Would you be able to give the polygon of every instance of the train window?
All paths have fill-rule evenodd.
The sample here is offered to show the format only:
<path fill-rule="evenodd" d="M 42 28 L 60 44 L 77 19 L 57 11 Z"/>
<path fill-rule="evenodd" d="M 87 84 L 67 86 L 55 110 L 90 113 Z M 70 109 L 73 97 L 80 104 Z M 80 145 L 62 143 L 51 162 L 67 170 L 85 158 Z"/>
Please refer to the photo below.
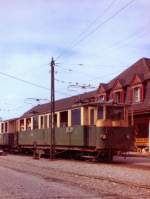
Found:
<path fill-rule="evenodd" d="M 44 128 L 44 116 L 41 116 L 40 119 L 40 124 L 41 128 Z"/>
<path fill-rule="evenodd" d="M 57 114 L 55 114 L 54 117 L 54 123 L 56 127 L 57 125 Z M 49 115 L 49 126 L 51 126 L 51 115 Z"/>
<path fill-rule="evenodd" d="M 60 127 L 67 127 L 68 125 L 68 111 L 62 111 L 64 112 L 60 112 Z"/>
<path fill-rule="evenodd" d="M 42 115 L 40 118 L 40 120 L 41 128 L 45 128 L 43 129 L 48 128 L 47 117 L 47 115 Z"/>
<path fill-rule="evenodd" d="M 1 123 L 1 131 L 3 134 L 4 130 L 4 123 Z"/>
<path fill-rule="evenodd" d="M 47 117 L 47 115 L 45 115 L 44 118 L 44 128 L 48 128 Z"/>
<path fill-rule="evenodd" d="M 26 121 L 26 128 L 27 130 L 31 130 L 31 118 L 27 118 Z"/>
<path fill-rule="evenodd" d="M 5 131 L 6 133 L 8 129 L 8 125 L 6 121 L 5 126 Z"/>
<path fill-rule="evenodd" d="M 33 129 L 38 129 L 38 116 L 34 116 L 33 119 Z"/>
<path fill-rule="evenodd" d="M 99 106 L 98 109 L 98 119 L 103 119 L 103 106 Z"/>
<path fill-rule="evenodd" d="M 23 119 L 21 120 L 20 121 L 20 131 L 24 131 L 24 119 Z"/>
<path fill-rule="evenodd" d="M 72 120 L 71 118 L 72 122 L 72 126 L 76 125 L 80 125 L 81 123 L 81 110 L 79 109 L 75 109 L 71 111 L 71 116 Z"/>
<path fill-rule="evenodd" d="M 106 114 L 106 118 L 109 119 L 116 120 L 120 120 L 124 119 L 124 113 L 123 115 L 124 111 L 123 107 L 116 107 L 108 106 L 107 109 Z"/>
<path fill-rule="evenodd" d="M 90 124 L 93 125 L 94 125 L 94 109 L 90 109 Z"/>

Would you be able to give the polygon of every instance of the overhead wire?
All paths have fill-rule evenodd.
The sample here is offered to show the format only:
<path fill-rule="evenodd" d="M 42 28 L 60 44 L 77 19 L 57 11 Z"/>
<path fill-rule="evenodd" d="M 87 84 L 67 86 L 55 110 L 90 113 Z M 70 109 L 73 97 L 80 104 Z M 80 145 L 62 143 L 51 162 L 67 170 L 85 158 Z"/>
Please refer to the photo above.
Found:
<path fill-rule="evenodd" d="M 88 32 L 90 28 L 100 19 L 102 18 L 100 17 L 103 17 L 107 12 L 108 11 L 109 11 L 111 7 L 112 9 L 112 7 L 115 3 L 116 2 L 119 0 L 112 0 L 108 6 L 103 10 L 101 14 L 96 17 L 93 21 L 88 24 L 85 28 L 78 36 L 79 37 L 80 37 L 86 33 L 87 33 L 87 30 Z M 74 43 L 73 41 L 72 43 Z"/>
<path fill-rule="evenodd" d="M 70 44 L 70 46 L 74 45 L 75 42 L 76 44 L 76 42 L 79 38 L 85 34 L 87 34 L 87 33 L 92 26 L 102 17 L 107 13 L 117 0 L 112 0 L 110 4 L 103 10 L 103 12 L 99 15 L 92 21 L 87 25 L 83 31 L 80 32 L 82 33 L 78 33 L 80 34 L 76 37 L 75 41 L 73 40 Z M 65 54 L 63 52 L 59 54 L 56 58 L 56 60 L 62 56 L 62 54 Z M 67 45 L 66 47 L 68 47 Z"/>
<path fill-rule="evenodd" d="M 123 40 L 121 40 L 117 42 L 111 47 L 105 50 L 107 50 L 112 49 L 120 45 L 120 49 L 121 48 L 128 45 L 128 42 L 131 40 L 135 40 L 140 39 L 146 35 L 150 34 L 150 32 L 148 31 L 144 32 L 146 31 L 142 29 L 143 30 L 136 33 L 138 34 L 132 34 L 132 36 L 128 38 L 128 41 L 127 39 Z M 107 65 L 108 66 L 104 65 L 106 66 L 102 65 L 97 65 L 97 67 L 114 67 L 111 65 L 109 66 Z M 86 66 L 92 66 L 96 67 L 96 65 L 90 64 L 82 64 L 83 67 L 83 65 Z M 65 69 L 63 65 L 63 70 L 69 71 L 70 70 L 71 73 L 71 69 L 67 69 L 69 68 L 65 67 Z M 94 77 L 97 79 L 103 77 L 104 77 L 106 76 L 99 76 L 101 77 L 96 78 L 98 77 Z M 74 70 L 72 70 L 72 72 L 77 72 L 78 74 L 78 71 Z M 121 67 L 125 68 L 128 66 L 123 66 Z M 115 73 L 111 73 L 111 74 L 108 75 L 110 75 L 114 74 Z M 80 73 L 82 73 L 81 70 Z M 104 49 L 103 52 L 104 54 Z M 93 79 L 89 80 L 90 81 Z M 123 41 L 123 45 L 122 43 Z M 146 26 L 147 28 L 147 25 Z M 107 76 L 108 74 L 106 75 Z"/>
<path fill-rule="evenodd" d="M 76 42 L 72 45 L 70 46 L 70 50 L 74 49 L 77 45 L 83 41 L 92 34 L 99 30 L 101 27 L 110 21 L 119 14 L 127 8 L 134 2 L 137 0 L 132 0 L 130 1 L 114 13 L 109 17 L 103 21 L 103 22 L 98 25 L 92 30 L 89 32 L 83 37 Z M 57 61 L 61 56 L 62 58 L 62 54 L 61 54 L 57 56 L 56 59 Z"/>
<path fill-rule="evenodd" d="M 131 0 L 133 1 L 128 2 L 126 5 L 121 8 L 116 12 L 108 18 L 102 22 L 102 23 L 97 26 L 91 31 L 82 38 L 76 42 L 74 44 L 71 48 L 73 49 L 75 47 L 81 42 L 84 40 L 99 29 L 113 18 L 116 16 L 134 2 L 136 0 Z M 43 86 L 29 81 L 13 76 L 12 75 L 1 72 L 0 73 L 1 75 L 6 76 L 10 78 L 12 78 L 19 81 L 29 84 L 33 86 L 34 86 L 44 89 L 48 90 L 50 89 Z M 56 60 L 62 56 L 62 55 L 58 57 L 57 56 Z M 81 36 L 83 34 L 82 32 Z M 112 2 L 111 3 L 112 5 Z"/>
<path fill-rule="evenodd" d="M 77 45 L 82 41 L 92 34 L 93 33 L 95 32 L 101 27 L 108 22 L 113 18 L 119 14 L 121 12 L 132 4 L 135 0 L 132 0 L 130 1 L 122 7 L 116 12 L 100 24 L 94 29 L 90 32 L 84 37 L 75 43 L 71 48 L 73 48 Z M 65 70 L 71 72 L 75 71 L 74 70 L 62 67 L 64 71 Z M 84 72 L 81 73 L 84 74 L 87 76 L 87 75 L 91 77 L 91 73 L 90 75 Z M 100 77 L 93 77 L 97 79 Z M 94 23 L 93 21 L 92 25 Z M 81 32 L 80 36 L 82 34 Z M 55 59 L 58 59 L 58 56 L 57 58 Z M 59 67 L 61 68 L 60 65 Z M 60 55 L 59 57 L 60 58 Z"/>
<path fill-rule="evenodd" d="M 44 89 L 49 91 L 50 89 L 46 87 L 32 82 L 27 80 L 25 80 L 21 78 L 11 75 L 7 73 L 1 72 L 0 70 L 0 75 L 4 75 L 3 76 L 11 78 L 24 83 L 34 86 L 39 88 Z M 61 94 L 66 95 L 66 93 L 61 91 L 56 91 L 59 92 Z M 68 93 L 67 94 L 68 96 Z"/>
<path fill-rule="evenodd" d="M 122 7 L 116 12 L 112 15 L 97 26 L 91 31 L 78 41 L 76 42 L 72 42 L 73 45 L 72 48 L 76 46 L 78 43 L 82 41 L 93 33 L 95 32 L 101 27 L 117 15 L 122 11 L 131 5 L 135 0 L 131 0 L 133 1 L 130 1 Z M 89 24 L 85 30 L 80 33 L 78 37 L 82 36 L 86 31 L 88 29 L 97 22 L 97 21 L 100 17 L 101 15 L 99 16 L 93 21 Z M 68 72 L 72 72 L 75 70 L 69 69 L 67 69 L 63 67 L 57 65 L 57 67 L 59 67 Z M 107 11 L 108 11 L 114 3 L 114 1 L 111 1 L 110 5 L 104 10 L 104 14 L 106 10 Z M 59 55 L 56 59 L 56 60 L 62 56 L 62 55 L 63 54 Z M 84 72 L 84 74 L 87 75 L 85 76 L 90 75 L 88 74 Z M 60 81 L 58 82 L 64 83 L 63 79 L 62 81 Z M 95 77 L 98 78 L 100 77 Z M 91 78 L 91 75 L 90 76 Z"/>

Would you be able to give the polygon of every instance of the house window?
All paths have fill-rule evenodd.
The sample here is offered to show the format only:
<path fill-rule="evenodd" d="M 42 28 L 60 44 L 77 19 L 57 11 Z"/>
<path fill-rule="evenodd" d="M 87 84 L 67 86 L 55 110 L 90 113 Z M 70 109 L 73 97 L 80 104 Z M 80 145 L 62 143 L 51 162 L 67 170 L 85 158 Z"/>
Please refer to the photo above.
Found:
<path fill-rule="evenodd" d="M 124 91 L 117 91 L 113 93 L 113 99 L 115 103 L 124 103 Z"/>
<path fill-rule="evenodd" d="M 136 103 L 141 101 L 141 88 L 139 87 L 137 87 L 133 89 L 133 102 L 135 102 Z"/>
<path fill-rule="evenodd" d="M 99 100 L 101 103 L 105 101 L 105 95 L 101 95 L 100 97 L 99 95 Z"/>
<path fill-rule="evenodd" d="M 116 92 L 114 96 L 114 101 L 117 103 L 121 103 L 121 92 Z"/>

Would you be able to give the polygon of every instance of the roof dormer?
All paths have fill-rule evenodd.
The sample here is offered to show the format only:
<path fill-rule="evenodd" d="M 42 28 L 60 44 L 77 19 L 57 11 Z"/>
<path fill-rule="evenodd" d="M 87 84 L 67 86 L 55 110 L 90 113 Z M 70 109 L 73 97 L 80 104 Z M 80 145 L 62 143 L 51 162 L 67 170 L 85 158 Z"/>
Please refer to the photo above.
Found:
<path fill-rule="evenodd" d="M 114 84 L 112 88 L 112 90 L 116 90 L 123 89 L 123 82 L 121 80 L 117 79 Z"/>
<path fill-rule="evenodd" d="M 102 82 L 99 86 L 98 90 L 98 94 L 101 94 L 106 93 L 107 84 L 102 84 Z"/>
<path fill-rule="evenodd" d="M 139 84 L 142 84 L 142 81 L 143 79 L 141 75 L 135 74 L 132 79 L 132 80 L 130 84 L 132 86 Z"/>
<path fill-rule="evenodd" d="M 144 99 L 144 90 L 143 79 L 141 75 L 135 74 L 132 79 L 131 84 L 130 82 L 130 86 L 129 93 L 130 91 L 129 95 L 130 101 L 132 103 L 139 103 L 143 101 Z"/>
<path fill-rule="evenodd" d="M 122 81 L 118 79 L 117 79 L 114 84 L 111 91 L 111 97 L 115 103 L 124 103 L 124 94 L 123 85 L 123 81 Z"/>
<path fill-rule="evenodd" d="M 97 99 L 101 101 L 106 101 L 107 98 L 106 93 L 107 88 L 107 84 L 102 84 L 102 82 L 99 86 L 97 93 Z"/>

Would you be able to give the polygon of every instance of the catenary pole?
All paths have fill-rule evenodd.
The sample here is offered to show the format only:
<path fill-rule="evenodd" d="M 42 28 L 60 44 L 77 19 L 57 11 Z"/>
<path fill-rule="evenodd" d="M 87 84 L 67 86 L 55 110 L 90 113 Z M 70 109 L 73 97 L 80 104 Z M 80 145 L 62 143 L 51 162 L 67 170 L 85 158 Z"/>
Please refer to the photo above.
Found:
<path fill-rule="evenodd" d="M 54 74 L 55 66 L 55 62 L 52 56 L 51 62 L 50 66 L 51 64 L 51 118 L 50 125 L 51 129 L 50 127 L 51 131 L 50 136 L 51 140 L 50 149 L 50 158 L 52 161 L 55 157 L 55 87 Z"/>

